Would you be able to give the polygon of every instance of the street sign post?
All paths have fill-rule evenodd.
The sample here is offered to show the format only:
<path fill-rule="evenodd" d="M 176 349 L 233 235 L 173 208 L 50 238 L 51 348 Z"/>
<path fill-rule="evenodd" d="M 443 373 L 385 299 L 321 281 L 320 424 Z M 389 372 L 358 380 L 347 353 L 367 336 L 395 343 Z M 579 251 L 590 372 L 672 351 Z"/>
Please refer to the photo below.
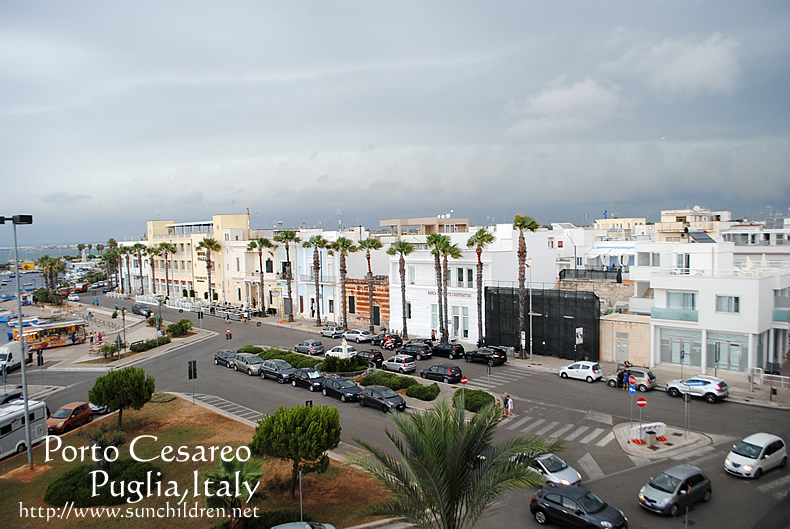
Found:
<path fill-rule="evenodd" d="M 197 377 L 197 362 L 194 360 L 189 360 L 188 363 L 188 376 L 189 380 L 192 380 L 192 391 L 193 395 L 192 399 L 194 405 L 194 397 L 195 393 L 194 388 L 194 382 Z"/>
<path fill-rule="evenodd" d="M 647 404 L 647 399 L 643 397 L 641 397 L 637 399 L 636 403 L 640 410 L 639 426 L 640 436 L 640 440 L 642 436 L 642 410 Z"/>
<path fill-rule="evenodd" d="M 467 377 L 466 376 L 462 376 L 461 382 L 463 387 L 462 388 L 462 395 L 465 401 L 465 387 L 468 381 Z"/>
<path fill-rule="evenodd" d="M 466 385 L 468 381 L 467 377 L 465 376 L 463 376 L 461 380 L 462 385 Z"/>

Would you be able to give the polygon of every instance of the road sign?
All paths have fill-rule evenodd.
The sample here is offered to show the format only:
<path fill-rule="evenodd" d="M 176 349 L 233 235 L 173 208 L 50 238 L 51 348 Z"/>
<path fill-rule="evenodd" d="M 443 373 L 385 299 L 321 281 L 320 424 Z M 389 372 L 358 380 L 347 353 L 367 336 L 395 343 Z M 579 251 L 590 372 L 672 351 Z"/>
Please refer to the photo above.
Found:
<path fill-rule="evenodd" d="M 192 380 L 197 378 L 197 368 L 196 361 L 192 360 L 188 362 L 188 377 L 191 381 Z"/>
<path fill-rule="evenodd" d="M 630 375 L 629 378 L 629 384 L 631 385 L 635 385 L 636 381 L 636 379 L 634 375 Z"/>
<path fill-rule="evenodd" d="M 583 344 L 583 327 L 579 327 L 575 329 L 575 345 L 579 345 Z"/>
<path fill-rule="evenodd" d="M 636 393 L 636 389 L 634 385 L 629 385 L 629 386 L 628 390 L 631 395 L 633 395 Z"/>
<path fill-rule="evenodd" d="M 684 360 L 685 355 L 685 351 L 681 349 L 680 356 L 681 361 Z"/>
<path fill-rule="evenodd" d="M 647 403 L 647 399 L 643 397 L 639 397 L 636 402 L 638 407 L 642 408 L 645 407 Z"/>
<path fill-rule="evenodd" d="M 468 380 L 466 376 L 463 376 L 461 380 L 461 383 L 464 385 L 466 385 Z"/>

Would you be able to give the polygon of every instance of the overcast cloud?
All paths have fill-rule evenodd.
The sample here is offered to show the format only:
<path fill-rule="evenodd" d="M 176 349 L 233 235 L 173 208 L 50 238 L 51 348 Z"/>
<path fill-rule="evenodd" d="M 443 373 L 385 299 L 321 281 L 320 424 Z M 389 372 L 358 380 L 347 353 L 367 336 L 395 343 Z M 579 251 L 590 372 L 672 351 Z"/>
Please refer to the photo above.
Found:
<path fill-rule="evenodd" d="M 148 219 L 204 220 L 217 213 L 251 213 L 252 227 L 265 228 L 280 220 L 287 226 L 378 226 L 379 219 L 441 214 L 450 211 L 475 223 L 512 221 L 514 213 L 531 214 L 540 222 L 568 221 L 582 224 L 607 212 L 657 220 L 659 210 L 697 205 L 731 210 L 737 218 L 762 218 L 772 208 L 786 213 L 790 203 L 790 5 L 786 0 L 744 3 L 728 1 L 513 1 L 349 2 L 345 1 L 107 2 L 0 2 L 0 168 L 5 214 L 33 213 L 36 224 L 20 229 L 20 243 L 96 242 L 142 236 Z M 0 228 L 0 245 L 12 244 L 11 227 Z"/>

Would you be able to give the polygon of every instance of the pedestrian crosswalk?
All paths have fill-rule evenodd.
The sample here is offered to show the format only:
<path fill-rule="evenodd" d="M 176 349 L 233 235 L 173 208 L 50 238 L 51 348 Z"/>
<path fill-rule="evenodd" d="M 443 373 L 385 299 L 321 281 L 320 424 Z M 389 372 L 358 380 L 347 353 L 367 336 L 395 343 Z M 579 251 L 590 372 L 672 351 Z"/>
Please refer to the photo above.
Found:
<path fill-rule="evenodd" d="M 525 377 L 535 373 L 522 368 L 511 366 L 501 366 L 492 368 L 490 375 L 485 375 L 475 378 L 469 378 L 466 387 L 472 389 L 488 390 L 495 387 L 521 380 Z"/>
<path fill-rule="evenodd" d="M 517 418 L 513 423 L 503 426 L 506 430 L 545 437 L 552 439 L 560 439 L 571 442 L 575 441 L 583 445 L 594 443 L 595 446 L 604 447 L 616 438 L 611 429 L 580 424 L 564 423 L 528 416 Z"/>

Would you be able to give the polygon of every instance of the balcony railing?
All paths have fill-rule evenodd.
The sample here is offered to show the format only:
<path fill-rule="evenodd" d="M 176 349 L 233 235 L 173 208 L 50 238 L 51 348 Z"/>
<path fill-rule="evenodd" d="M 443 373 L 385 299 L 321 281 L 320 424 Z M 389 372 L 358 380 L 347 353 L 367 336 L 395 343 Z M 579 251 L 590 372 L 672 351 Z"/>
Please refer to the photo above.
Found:
<path fill-rule="evenodd" d="M 315 274 L 299 274 L 298 278 L 300 282 L 315 282 Z M 320 275 L 319 278 L 319 282 L 330 283 L 337 283 L 337 278 L 332 275 Z"/>
<path fill-rule="evenodd" d="M 651 317 L 655 319 L 660 319 L 693 322 L 698 322 L 698 311 L 689 309 L 675 309 L 656 307 L 651 308 Z"/>

